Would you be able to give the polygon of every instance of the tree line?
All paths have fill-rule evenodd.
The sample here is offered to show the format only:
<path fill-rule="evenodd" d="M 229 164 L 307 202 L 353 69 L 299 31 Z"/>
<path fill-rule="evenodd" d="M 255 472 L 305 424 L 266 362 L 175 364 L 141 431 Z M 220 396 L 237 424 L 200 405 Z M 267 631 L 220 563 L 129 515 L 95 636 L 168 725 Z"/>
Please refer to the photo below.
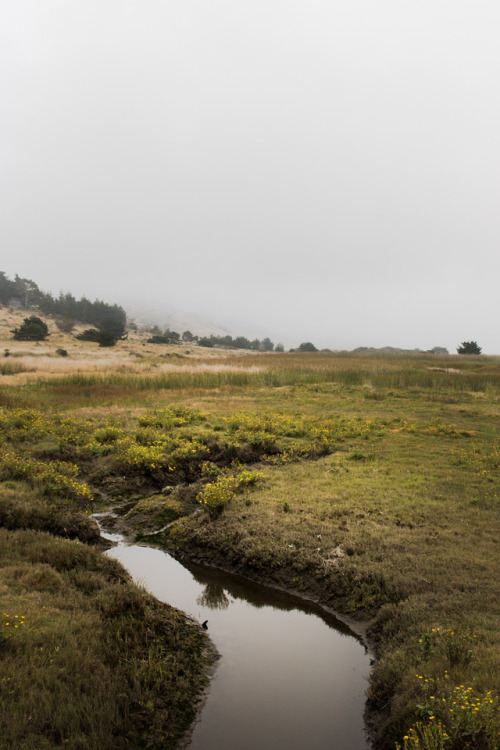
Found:
<path fill-rule="evenodd" d="M 220 336 L 215 335 L 200 337 L 192 334 L 189 330 L 185 331 L 181 334 L 175 331 L 168 329 L 162 332 L 156 325 L 151 331 L 153 335 L 148 339 L 148 343 L 160 344 L 195 343 L 202 347 L 211 348 L 218 347 L 236 349 L 244 349 L 258 351 L 274 351 L 281 352 L 285 350 L 282 344 L 275 345 L 269 338 L 250 340 L 243 336 L 238 336 L 234 338 L 230 335 Z"/>
<path fill-rule="evenodd" d="M 43 292 L 34 281 L 15 275 L 14 280 L 9 279 L 4 272 L 0 272 L 0 303 L 6 305 L 16 301 L 26 309 L 35 309 L 55 317 L 59 328 L 67 332 L 71 331 L 76 321 L 88 324 L 95 327 L 80 334 L 78 338 L 96 341 L 102 345 L 111 345 L 126 335 L 126 314 L 123 308 L 115 304 L 109 304 L 99 300 L 91 301 L 85 297 L 77 299 L 70 293 L 61 293 L 56 297 L 49 293 Z"/>
<path fill-rule="evenodd" d="M 12 281 L 0 270 L 0 304 L 8 305 L 14 302 L 26 309 L 34 309 L 53 316 L 59 329 L 70 334 L 76 321 L 94 326 L 77 335 L 78 339 L 97 342 L 101 346 L 113 346 L 118 340 L 126 338 L 126 312 L 121 306 L 106 303 L 100 300 L 91 301 L 85 297 L 77 299 L 70 293 L 60 293 L 58 297 L 42 291 L 34 281 L 16 275 Z M 266 352 L 284 352 L 283 344 L 274 344 L 270 338 L 250 340 L 243 336 L 207 336 L 199 337 L 186 330 L 182 334 L 168 329 L 164 331 L 156 326 L 149 331 L 153 334 L 147 342 L 157 344 L 196 343 L 200 346 L 210 348 L 218 347 Z M 26 340 L 42 340 L 48 336 L 47 325 L 35 316 L 25 319 L 22 326 L 14 331 L 14 338 Z M 481 354 L 482 348 L 474 341 L 464 341 L 457 349 L 458 354 Z M 289 352 L 316 352 L 317 348 L 310 342 L 305 342 Z M 443 347 L 434 347 L 430 352 L 438 354 L 447 354 L 448 350 Z M 372 348 L 360 347 L 356 351 L 370 350 Z"/>
<path fill-rule="evenodd" d="M 264 338 L 263 340 L 255 339 L 251 341 L 243 336 L 238 336 L 234 338 L 230 335 L 220 336 L 211 335 L 210 337 L 202 337 L 198 339 L 198 345 L 210 348 L 215 347 L 221 347 L 237 349 L 244 349 L 248 350 L 269 352 L 274 351 L 284 351 L 282 344 L 275 345 L 270 338 Z"/>

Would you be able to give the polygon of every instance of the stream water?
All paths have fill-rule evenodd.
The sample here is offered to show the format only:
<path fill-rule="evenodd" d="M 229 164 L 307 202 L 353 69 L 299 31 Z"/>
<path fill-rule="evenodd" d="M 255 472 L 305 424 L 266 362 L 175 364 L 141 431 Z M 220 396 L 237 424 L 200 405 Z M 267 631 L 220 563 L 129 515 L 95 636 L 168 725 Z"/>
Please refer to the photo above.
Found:
<path fill-rule="evenodd" d="M 182 610 L 200 622 L 207 620 L 208 632 L 221 657 L 212 679 L 208 696 L 192 734 L 189 746 L 190 750 L 363 750 L 369 747 L 364 731 L 363 714 L 370 660 L 365 648 L 347 627 L 333 616 L 295 597 L 223 572 L 195 564 L 181 564 L 165 552 L 149 547 L 123 544 L 117 536 L 103 534 L 119 543 L 106 553 L 122 562 L 137 583 L 142 584 L 157 598 Z"/>

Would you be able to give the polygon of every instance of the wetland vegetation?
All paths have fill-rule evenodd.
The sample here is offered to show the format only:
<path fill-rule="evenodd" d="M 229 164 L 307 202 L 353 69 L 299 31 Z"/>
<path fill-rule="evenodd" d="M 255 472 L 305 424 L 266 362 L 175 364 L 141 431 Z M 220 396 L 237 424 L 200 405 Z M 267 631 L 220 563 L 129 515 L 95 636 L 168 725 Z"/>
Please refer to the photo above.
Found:
<path fill-rule="evenodd" d="M 499 572 L 498 557 L 500 358 L 450 355 L 377 356 L 360 353 L 244 353 L 150 345 L 136 333 L 106 353 L 51 327 L 50 343 L 10 342 L 0 381 L 0 550 L 2 605 L 0 659 L 2 664 L 0 728 L 7 747 L 50 748 L 63 744 L 75 748 L 172 746 L 193 717 L 209 657 L 206 636 L 198 627 L 132 584 L 122 567 L 102 555 L 92 511 L 126 505 L 118 524 L 133 538 L 152 540 L 178 557 L 206 562 L 307 597 L 365 624 L 376 654 L 367 699 L 367 717 L 375 748 L 495 748 L 499 738 Z M 64 347 L 69 356 L 58 358 L 55 348 Z"/>

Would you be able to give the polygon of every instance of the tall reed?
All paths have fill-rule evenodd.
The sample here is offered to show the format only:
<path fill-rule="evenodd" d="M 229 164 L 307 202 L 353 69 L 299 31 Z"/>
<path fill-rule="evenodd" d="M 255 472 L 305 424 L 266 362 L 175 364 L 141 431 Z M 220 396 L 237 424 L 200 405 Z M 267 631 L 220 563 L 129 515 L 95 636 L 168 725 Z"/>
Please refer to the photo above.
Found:
<path fill-rule="evenodd" d="M 477 392 L 489 389 L 496 393 L 500 390 L 500 370 L 481 371 L 465 370 L 459 373 L 416 368 L 381 366 L 378 362 L 372 367 L 359 367 L 337 368 L 333 366 L 312 367 L 307 364 L 302 367 L 271 367 L 255 372 L 233 370 L 229 371 L 203 371 L 173 372 L 156 374 L 119 373 L 91 374 L 76 373 L 56 378 L 42 378 L 35 381 L 36 386 L 48 389 L 80 389 L 125 388 L 132 391 L 147 391 L 189 389 L 214 389 L 228 386 L 239 387 L 278 387 L 307 384 L 336 383 L 348 386 L 372 386 L 377 388 L 404 389 L 447 390 L 457 392 Z"/>

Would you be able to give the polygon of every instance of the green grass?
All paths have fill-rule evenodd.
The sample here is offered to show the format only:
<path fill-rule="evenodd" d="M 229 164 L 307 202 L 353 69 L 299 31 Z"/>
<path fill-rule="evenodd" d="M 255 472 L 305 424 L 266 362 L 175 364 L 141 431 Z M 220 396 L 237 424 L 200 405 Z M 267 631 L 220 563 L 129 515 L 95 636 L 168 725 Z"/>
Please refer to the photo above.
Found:
<path fill-rule="evenodd" d="M 130 582 L 128 575 L 117 562 L 86 546 L 34 531 L 7 531 L 0 528 L 0 560 L 3 634 L 0 638 L 1 679 L 0 684 L 0 729 L 3 747 L 39 749 L 63 746 L 75 748 L 171 747 L 193 717 L 192 698 L 201 688 L 200 663 L 204 662 L 204 637 L 197 626 L 188 624 L 182 614 L 160 603 Z M 15 630 L 10 626 L 22 617 L 25 624 Z"/>
<path fill-rule="evenodd" d="M 498 528 L 500 453 L 500 364 L 498 358 L 317 354 L 212 357 L 209 363 L 233 368 L 217 371 L 193 370 L 204 359 L 187 358 L 187 371 L 153 374 L 145 361 L 139 374 L 132 368 L 99 375 L 74 374 L 35 381 L 0 392 L 3 466 L 0 470 L 0 525 L 10 529 L 38 528 L 83 539 L 89 522 L 78 486 L 83 483 L 97 503 L 137 500 L 123 521 L 139 537 L 173 523 L 154 539 L 170 549 L 225 565 L 252 578 L 297 591 L 350 616 L 367 621 L 377 655 L 368 696 L 369 715 L 377 747 L 430 748 L 496 748 L 498 731 L 499 651 L 498 609 L 499 599 Z M 452 708 L 457 686 L 474 696 L 456 720 Z M 238 482 L 237 477 L 255 475 L 259 481 Z M 191 515 L 198 506 L 207 511 Z"/>

